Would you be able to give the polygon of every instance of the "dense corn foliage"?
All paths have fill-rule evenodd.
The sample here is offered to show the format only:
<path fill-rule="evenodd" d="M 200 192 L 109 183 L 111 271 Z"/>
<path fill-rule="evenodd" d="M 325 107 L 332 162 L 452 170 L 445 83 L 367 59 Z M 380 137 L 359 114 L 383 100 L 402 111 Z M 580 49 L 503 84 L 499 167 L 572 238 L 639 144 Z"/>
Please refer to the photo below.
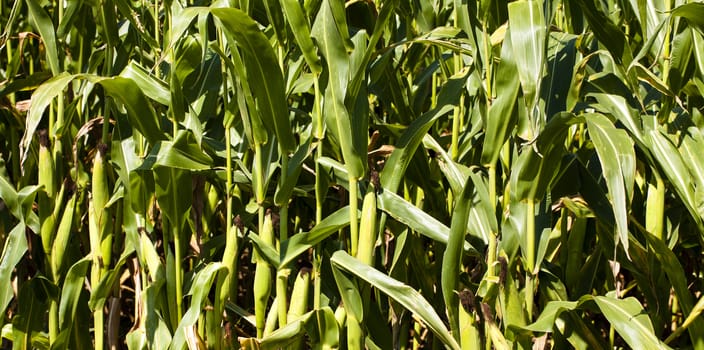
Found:
<path fill-rule="evenodd" d="M 3 348 L 72 349 L 258 349 L 439 349 L 607 349 L 704 349 L 704 63 L 704 4 L 686 0 L 430 0 L 261 0 L 133 0 L 0 0 L 0 301 Z"/>

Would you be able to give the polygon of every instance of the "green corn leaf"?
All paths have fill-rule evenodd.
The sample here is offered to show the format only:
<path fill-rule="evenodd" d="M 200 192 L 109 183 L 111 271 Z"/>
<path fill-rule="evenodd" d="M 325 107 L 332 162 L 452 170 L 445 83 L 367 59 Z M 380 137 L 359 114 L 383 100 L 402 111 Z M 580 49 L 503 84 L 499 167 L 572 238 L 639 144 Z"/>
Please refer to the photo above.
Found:
<path fill-rule="evenodd" d="M 6 180 L 4 176 L 0 176 L 0 199 L 2 199 L 6 206 L 16 219 L 22 221 L 24 217 L 23 209 L 18 195 L 13 186 Z"/>
<path fill-rule="evenodd" d="M 242 48 L 244 66 L 247 73 L 247 79 L 250 84 L 257 107 L 264 122 L 265 127 L 272 128 L 275 133 L 280 147 L 287 153 L 295 149 L 295 144 L 288 115 L 283 76 L 273 49 L 255 21 L 245 13 L 237 9 L 229 8 L 213 9 L 210 11 L 216 18 L 220 28 Z"/>
<path fill-rule="evenodd" d="M 238 50 L 233 50 L 230 57 L 217 45 L 211 45 L 210 48 L 221 57 L 221 61 L 225 63 L 230 73 L 231 79 L 235 84 L 237 93 L 236 98 L 236 104 L 242 117 L 244 125 L 244 130 L 250 143 L 266 144 L 269 138 L 267 131 L 261 119 L 254 99 L 247 79 L 247 75 L 240 56 Z M 231 102 L 226 111 L 226 117 L 222 125 L 232 125 L 231 118 L 236 114 L 234 110 L 235 103 Z"/>
<path fill-rule="evenodd" d="M 396 194 L 384 189 L 378 196 L 378 203 L 379 209 L 385 212 L 398 221 L 421 234 L 440 243 L 447 244 L 448 238 L 450 234 L 450 229 L 445 225 L 419 208 L 408 202 Z M 462 245 L 464 250 L 477 255 L 478 251 L 467 242 Z"/>
<path fill-rule="evenodd" d="M 54 98 L 74 79 L 84 79 L 96 84 L 100 84 L 105 89 L 107 94 L 123 105 L 127 111 L 127 115 L 131 125 L 152 143 L 166 138 L 160 128 L 160 124 L 154 109 L 135 81 L 122 77 L 107 78 L 86 74 L 70 75 L 66 73 L 62 73 L 43 84 L 35 91 L 32 97 L 32 108 L 28 116 L 26 129 L 21 142 L 22 162 L 26 159 L 26 151 L 46 109 Z"/>
<path fill-rule="evenodd" d="M 87 256 L 76 262 L 69 268 L 62 286 L 59 308 L 59 320 L 62 330 L 70 334 L 74 322 L 79 300 L 88 270 L 91 264 L 92 259 Z M 64 347 L 67 348 L 69 344 L 67 342 Z"/>
<path fill-rule="evenodd" d="M 354 135 L 352 127 L 352 117 L 345 103 L 350 75 L 350 60 L 345 43 L 350 41 L 346 29 L 346 21 L 335 16 L 335 10 L 337 6 L 335 1 L 324 1 L 313 26 L 312 36 L 318 41 L 319 48 L 326 60 L 328 82 L 324 92 L 325 97 L 323 106 L 328 129 L 339 142 L 346 168 L 351 177 L 358 178 L 364 176 L 366 164 L 366 149 L 359 149 L 354 140 Z M 344 31 L 340 26 L 344 26 Z"/>
<path fill-rule="evenodd" d="M 701 33 L 704 29 L 704 4 L 700 3 L 687 3 L 689 4 L 684 4 L 677 7 L 670 12 L 671 16 L 683 17 Z"/>
<path fill-rule="evenodd" d="M 564 335 L 569 343 L 577 349 L 592 349 L 605 350 L 609 348 L 602 335 L 590 324 L 581 319 L 575 311 L 568 311 L 562 313 L 556 321 L 557 330 Z"/>
<path fill-rule="evenodd" d="M 276 206 L 281 206 L 288 202 L 298 181 L 305 160 L 310 154 L 311 150 L 311 138 L 306 142 L 301 144 L 289 161 L 288 165 L 288 169 L 282 169 L 282 176 L 284 176 L 284 182 L 278 186 L 274 196 L 274 202 Z"/>
<path fill-rule="evenodd" d="M 170 36 L 171 40 L 166 47 L 171 48 L 175 47 L 178 40 L 182 38 L 196 17 L 206 16 L 211 10 L 212 8 L 195 6 L 187 7 L 173 13 L 171 20 L 171 34 Z M 125 0 L 118 0 L 118 2 Z"/>
<path fill-rule="evenodd" d="M 334 21 L 335 30 L 339 33 L 342 43 L 347 51 L 352 51 L 354 46 L 350 39 L 350 32 L 347 24 L 345 6 L 344 8 L 343 3 L 335 1 L 325 1 L 329 7 L 327 16 Z M 324 11 L 322 7 L 324 3 L 317 14 L 320 14 L 320 11 Z"/>
<path fill-rule="evenodd" d="M 149 47 L 157 47 L 158 45 L 150 33 L 147 33 L 144 26 L 141 21 L 138 13 L 133 10 L 130 6 L 130 2 L 127 0 L 115 0 L 115 5 L 121 15 L 130 22 L 132 30 L 136 30 L 139 35 L 140 39 L 147 43 Z M 81 1 L 74 1 L 76 2 L 81 3 Z M 69 1 L 69 3 L 73 2 L 73 1 Z M 180 35 L 176 36 L 180 38 Z"/>
<path fill-rule="evenodd" d="M 685 163 L 689 170 L 692 176 L 692 180 L 695 185 L 695 190 L 698 191 L 704 190 L 704 154 L 699 151 L 704 144 L 704 134 L 696 128 L 688 128 L 688 135 L 684 135 L 679 150 Z"/>
<path fill-rule="evenodd" d="M 259 341 L 259 346 L 263 349 L 280 349 L 289 347 L 306 334 L 306 329 L 305 327 L 315 312 L 312 311 L 291 322 L 289 322 L 283 327 L 266 336 Z"/>
<path fill-rule="evenodd" d="M 548 303 L 539 317 L 534 323 L 522 328 L 538 332 L 551 332 L 555 322 L 562 312 L 584 308 L 593 301 L 610 323 L 629 345 L 632 348 L 665 349 L 669 349 L 669 347 L 656 338 L 651 321 L 639 301 L 632 297 L 621 299 L 617 299 L 610 296 L 598 296 L 586 295 L 574 302 L 552 301 Z"/>
<path fill-rule="evenodd" d="M 313 73 L 317 74 L 321 72 L 322 68 L 320 60 L 317 55 L 317 51 L 310 34 L 310 26 L 301 6 L 298 0 L 280 0 L 285 15 L 288 21 L 295 39 L 308 65 Z"/>
<path fill-rule="evenodd" d="M 653 253 L 657 258 L 667 276 L 678 299 L 684 315 L 692 314 L 694 304 L 692 296 L 687 286 L 684 269 L 673 251 L 668 248 L 665 242 L 649 233 L 643 232 Z M 698 316 L 688 328 L 689 335 L 696 348 L 704 345 L 704 320 Z"/>
<path fill-rule="evenodd" d="M 280 256 L 275 247 L 269 243 L 264 241 L 258 234 L 250 234 L 246 237 L 252 241 L 254 247 L 261 258 L 262 258 L 275 269 L 279 270 L 278 269 L 280 265 L 279 258 Z"/>
<path fill-rule="evenodd" d="M 340 329 L 334 313 L 330 307 L 325 306 L 320 309 L 313 310 L 313 315 L 306 324 L 307 333 L 310 338 L 313 349 L 317 350 L 338 348 L 340 339 L 339 335 Z"/>
<path fill-rule="evenodd" d="M 5 46 L 10 34 L 15 30 L 16 23 L 19 18 L 20 12 L 25 1 L 14 1 L 13 4 L 3 30 L 0 41 L 0 46 Z"/>
<path fill-rule="evenodd" d="M 383 187 L 393 192 L 397 190 L 405 173 L 409 163 L 425 135 L 437 119 L 449 113 L 457 102 L 466 82 L 467 71 L 454 75 L 443 87 L 438 96 L 438 104 L 436 108 L 425 113 L 414 121 L 404 132 L 395 146 L 395 149 L 387 161 L 384 168 L 380 174 L 381 183 Z"/>
<path fill-rule="evenodd" d="M 450 334 L 431 304 L 413 288 L 386 275 L 371 267 L 360 262 L 343 251 L 339 251 L 334 253 L 330 260 L 334 269 L 344 270 L 360 279 L 365 281 L 371 285 L 384 293 L 407 309 L 415 314 L 446 346 L 452 349 L 458 349 L 460 348 L 457 342 Z"/>
<path fill-rule="evenodd" d="M 546 26 L 541 1 L 521 0 L 508 4 L 509 26 L 509 34 L 511 38 L 511 45 L 516 62 L 516 66 L 524 95 L 530 114 L 535 109 L 545 62 Z"/>
<path fill-rule="evenodd" d="M 348 190 L 349 182 L 349 174 L 347 170 L 344 165 L 337 161 L 331 158 L 327 157 L 320 157 L 315 160 L 325 171 L 325 176 L 329 177 L 332 182 L 341 186 Z"/>
<path fill-rule="evenodd" d="M 46 57 L 51 71 L 54 76 L 60 75 L 62 71 L 60 63 L 59 52 L 57 47 L 57 43 L 54 25 L 50 17 L 37 0 L 26 0 L 28 7 L 31 22 L 33 27 L 35 27 L 41 36 L 46 50 Z"/>
<path fill-rule="evenodd" d="M 513 166 L 515 170 L 511 175 L 512 198 L 519 200 L 527 200 L 536 201 L 542 198 L 557 175 L 560 168 L 560 162 L 564 148 L 558 147 L 551 148 L 541 153 L 536 152 L 534 147 L 528 146 L 519 156 Z"/>
<path fill-rule="evenodd" d="M 36 276 L 22 286 L 18 294 L 18 299 L 26 301 L 18 307 L 17 313 L 13 317 L 12 321 L 13 337 L 13 349 L 25 349 L 48 348 L 48 340 L 46 335 L 41 333 L 44 323 L 44 318 L 50 299 L 54 299 L 58 297 L 58 288 L 43 276 Z"/>
<path fill-rule="evenodd" d="M 189 172 L 181 169 L 166 167 L 156 167 L 153 169 L 156 185 L 155 194 L 163 213 L 171 224 L 175 226 L 176 230 L 181 231 L 186 223 L 192 203 L 191 186 L 191 177 Z M 185 195 L 181 192 L 185 189 L 188 189 Z"/>
<path fill-rule="evenodd" d="M 359 322 L 360 324 L 365 321 L 364 309 L 365 309 L 360 289 L 355 280 L 348 278 L 346 274 L 339 269 L 334 268 L 333 264 L 333 273 L 336 285 L 341 297 L 345 311 L 347 315 L 347 320 L 348 324 L 352 322 Z M 353 261 L 357 262 L 360 261 L 356 259 Z"/>
<path fill-rule="evenodd" d="M 291 262 L 299 255 L 322 241 L 332 234 L 349 225 L 349 207 L 347 206 L 327 216 L 310 231 L 306 233 L 300 233 L 293 236 L 288 240 L 281 243 L 281 259 L 280 266 L 286 266 Z"/>
<path fill-rule="evenodd" d="M 669 84 L 668 88 L 674 92 L 674 94 L 679 94 L 682 88 L 690 78 L 689 74 L 690 70 L 689 67 L 692 63 L 693 50 L 694 46 L 693 41 L 693 30 L 685 30 L 676 34 L 671 43 L 670 66 L 667 78 Z"/>
<path fill-rule="evenodd" d="M 590 114 L 585 116 L 591 137 L 602 165 L 603 175 L 606 181 L 616 221 L 616 241 L 624 245 L 624 250 L 628 251 L 628 221 L 630 202 L 636 169 L 636 157 L 632 141 L 624 130 L 617 129 L 608 118 L 600 114 Z"/>
<path fill-rule="evenodd" d="M 662 22 L 665 22 L 666 16 L 664 4 L 663 2 L 653 1 L 629 0 L 632 9 L 640 24 L 641 31 L 649 41 L 652 37 L 654 40 L 654 45 L 649 46 L 651 55 L 655 56 L 658 55 L 658 48 L 662 47 L 664 36 L 659 35 L 659 27 Z"/>
<path fill-rule="evenodd" d="M 125 107 L 131 125 L 145 137 L 152 144 L 158 141 L 166 138 L 160 127 L 160 124 L 154 109 L 145 96 L 137 83 L 133 80 L 121 77 L 115 77 L 111 78 L 94 78 L 88 79 L 99 84 L 105 89 L 108 94 Z"/>
<path fill-rule="evenodd" d="M 636 110 L 635 110 L 629 105 L 624 97 L 616 95 L 610 94 L 596 93 L 589 96 L 593 96 L 597 99 L 599 106 L 604 108 L 606 112 L 610 113 L 625 126 L 637 143 L 641 144 L 645 143 L 643 132 L 641 126 L 641 119 Z"/>
<path fill-rule="evenodd" d="M 577 308 L 579 304 L 577 301 L 552 301 L 547 303 L 541 313 L 536 320 L 536 321 L 522 328 L 536 332 L 551 332 L 555 323 L 562 312 L 569 310 L 573 310 Z"/>
<path fill-rule="evenodd" d="M 471 180 L 467 180 L 462 192 L 458 195 L 454 205 L 452 220 L 447 246 L 443 255 L 443 259 L 441 281 L 442 292 L 450 322 L 450 327 L 453 337 L 458 341 L 460 340 L 459 321 L 458 311 L 460 306 L 457 293 L 458 287 L 458 278 L 462 257 L 462 250 L 465 239 L 468 218 L 470 209 L 472 205 L 472 199 L 474 191 L 474 184 Z"/>
<path fill-rule="evenodd" d="M 652 130 L 646 135 L 650 150 L 678 195 L 684 203 L 701 232 L 704 232 L 704 224 L 701 217 L 695 197 L 695 190 L 692 182 L 692 178 L 680 154 L 670 140 L 658 130 Z"/>
<path fill-rule="evenodd" d="M 7 84 L 0 86 L 0 96 L 4 96 L 21 91 L 29 91 L 37 89 L 40 86 L 46 81 L 52 77 L 52 74 L 49 72 L 37 72 L 25 78 L 14 79 L 13 81 Z"/>
<path fill-rule="evenodd" d="M 426 148 L 431 150 L 436 153 L 436 157 L 438 165 L 449 183 L 453 193 L 458 194 L 462 191 L 464 185 L 471 171 L 469 168 L 461 164 L 454 162 L 446 150 L 430 135 L 426 134 L 423 139 L 423 143 Z"/>
<path fill-rule="evenodd" d="M 619 28 L 599 7 L 598 3 L 594 0 L 587 0 L 585 1 L 577 1 L 584 14 L 591 29 L 601 44 L 604 45 L 618 63 L 628 67 L 633 59 L 632 53 L 625 36 Z"/>
<path fill-rule="evenodd" d="M 273 28 L 279 46 L 284 46 L 287 38 L 286 31 L 286 27 L 283 16 L 281 5 L 278 0 L 266 0 L 262 2 L 266 11 L 267 17 L 269 21 L 269 25 Z"/>
<path fill-rule="evenodd" d="M 123 272 L 123 267 L 126 261 L 134 252 L 134 247 L 129 247 L 122 252 L 120 257 L 112 269 L 103 274 L 98 284 L 94 286 L 89 299 L 88 305 L 91 310 L 98 310 L 103 308 L 108 297 L 113 291 L 115 284 L 121 276 Z"/>
<path fill-rule="evenodd" d="M 149 72 L 143 67 L 136 62 L 132 61 L 126 66 L 120 74 L 121 77 L 127 78 L 133 80 L 139 87 L 145 95 L 147 97 L 165 106 L 169 105 L 171 99 L 168 86 L 165 82 L 159 79 Z"/>
<path fill-rule="evenodd" d="M 668 347 L 655 337 L 654 331 L 648 315 L 638 300 L 632 297 L 622 299 L 618 299 L 607 296 L 594 296 L 593 300 L 607 319 L 616 330 L 632 348 L 636 349 L 640 348 L 645 349 L 668 349 Z"/>
<path fill-rule="evenodd" d="M 32 107 L 27 117 L 25 130 L 20 144 L 21 162 L 23 165 L 27 156 L 26 152 L 29 147 L 33 137 L 40 123 L 45 110 L 56 96 L 67 87 L 70 81 L 77 77 L 77 75 L 72 75 L 65 72 L 56 75 L 51 79 L 42 84 L 32 95 Z"/>
<path fill-rule="evenodd" d="M 191 132 L 184 130 L 179 130 L 176 135 L 173 141 L 160 141 L 157 146 L 152 149 L 152 152 L 144 162 L 150 162 L 153 157 L 153 167 L 167 167 L 192 171 L 199 171 L 211 169 L 213 161 L 211 157 L 205 153 L 198 145 Z"/>
<path fill-rule="evenodd" d="M 177 78 L 179 82 L 185 82 L 189 75 L 201 67 L 204 62 L 202 58 L 202 51 L 201 42 L 192 35 L 185 36 L 180 39 L 177 46 L 174 50 L 174 54 L 176 56 L 172 73 L 170 75 L 172 79 Z M 172 92 L 175 87 L 173 83 L 171 85 Z M 180 83 L 177 87 L 183 88 Z"/>
<path fill-rule="evenodd" d="M 11 280 L 12 280 L 13 271 L 28 249 L 27 241 L 25 235 L 25 225 L 21 223 L 15 226 L 9 234 L 5 242 L 0 259 L 0 285 L 5 287 L 0 288 L 0 310 L 5 310 L 14 296 Z"/>
<path fill-rule="evenodd" d="M 480 176 L 460 164 L 455 163 L 444 149 L 438 145 L 436 141 L 427 134 L 423 141 L 427 148 L 433 149 L 439 156 L 438 161 L 441 170 L 451 185 L 453 193 L 457 194 L 461 193 L 463 184 L 470 178 L 474 182 L 475 190 L 475 202 L 470 211 L 470 220 L 468 220 L 468 232 L 485 243 L 488 243 L 489 236 L 498 231 L 498 224 L 495 217 L 494 209 L 489 200 L 488 185 Z"/>
<path fill-rule="evenodd" d="M 194 325 L 201 314 L 209 292 L 216 277 L 218 272 L 226 267 L 219 263 L 214 262 L 209 264 L 195 274 L 188 294 L 192 296 L 190 306 L 186 311 L 179 323 L 174 335 L 171 345 L 171 349 L 182 349 L 186 348 L 186 336 L 185 329 Z"/>
<path fill-rule="evenodd" d="M 359 94 L 362 83 L 367 78 L 367 69 L 372 58 L 377 52 L 376 48 L 378 43 L 385 31 L 385 29 L 398 4 L 398 0 L 390 0 L 384 2 L 381 10 L 376 20 L 372 34 L 366 46 L 363 56 L 359 59 L 348 88 L 350 96 L 359 96 L 358 98 L 364 97 L 364 94 Z"/>
<path fill-rule="evenodd" d="M 495 88 L 500 91 L 495 98 L 488 110 L 485 135 L 481 156 L 483 165 L 496 164 L 501 150 L 512 130 L 517 125 L 517 116 L 514 110 L 520 85 L 520 80 L 515 78 L 517 73 L 516 60 L 513 56 L 513 51 L 511 43 L 511 37 L 507 36 L 503 43 L 501 53 L 501 60 L 497 68 Z"/>

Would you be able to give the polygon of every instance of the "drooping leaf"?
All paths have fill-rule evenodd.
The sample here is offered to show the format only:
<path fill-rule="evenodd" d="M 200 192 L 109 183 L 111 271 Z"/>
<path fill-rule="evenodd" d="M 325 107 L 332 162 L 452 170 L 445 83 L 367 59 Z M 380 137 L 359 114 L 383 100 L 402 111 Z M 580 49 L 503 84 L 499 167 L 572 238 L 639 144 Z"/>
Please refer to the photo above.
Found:
<path fill-rule="evenodd" d="M 692 178 L 688 171 L 680 154 L 670 140 L 658 130 L 652 130 L 646 135 L 649 148 L 655 159 L 661 167 L 666 176 L 685 205 L 701 232 L 704 232 L 704 225 L 695 197 L 695 190 L 692 182 Z"/>
<path fill-rule="evenodd" d="M 523 328 L 533 331 L 542 332 L 551 332 L 555 322 L 562 312 L 586 307 L 588 303 L 594 302 L 606 318 L 631 348 L 666 349 L 670 349 L 655 336 L 652 324 L 647 314 L 638 300 L 632 297 L 619 299 L 609 296 L 598 296 L 586 295 L 574 302 L 552 301 L 548 303 L 542 313 L 534 323 Z"/>
<path fill-rule="evenodd" d="M 625 131 L 615 127 L 608 118 L 600 114 L 589 114 L 586 118 L 591 138 L 601 162 L 604 177 L 606 181 L 616 220 L 616 235 L 617 241 L 622 243 L 626 252 L 628 249 L 628 220 L 631 194 L 632 194 L 636 168 L 636 157 L 632 142 Z"/>
<path fill-rule="evenodd" d="M 0 310 L 5 310 L 14 296 L 14 292 L 11 284 L 13 271 L 28 249 L 25 233 L 25 225 L 19 222 L 12 230 L 5 241 L 0 259 L 0 285 L 5 286 L 0 288 Z"/>
<path fill-rule="evenodd" d="M 450 112 L 458 101 L 466 80 L 467 71 L 458 73 L 454 76 L 444 85 L 439 94 L 437 107 L 425 113 L 414 121 L 404 132 L 397 143 L 393 152 L 387 161 L 380 175 L 382 187 L 391 191 L 395 192 L 398 188 L 409 164 L 418 147 L 422 141 L 424 136 L 432 126 L 435 121 L 442 116 Z"/>
<path fill-rule="evenodd" d="M 350 220 L 349 213 L 349 207 L 346 206 L 327 216 L 310 231 L 306 233 L 300 233 L 293 236 L 288 240 L 281 243 L 281 260 L 280 265 L 285 266 L 295 259 L 299 255 L 308 249 L 319 243 L 330 235 L 349 225 Z"/>
<path fill-rule="evenodd" d="M 339 251 L 334 253 L 330 260 L 334 268 L 346 271 L 360 279 L 365 281 L 381 291 L 413 313 L 448 347 L 452 349 L 459 349 L 459 345 L 456 341 L 450 334 L 440 318 L 435 311 L 432 305 L 413 288 L 398 281 L 359 261 L 342 251 Z"/>

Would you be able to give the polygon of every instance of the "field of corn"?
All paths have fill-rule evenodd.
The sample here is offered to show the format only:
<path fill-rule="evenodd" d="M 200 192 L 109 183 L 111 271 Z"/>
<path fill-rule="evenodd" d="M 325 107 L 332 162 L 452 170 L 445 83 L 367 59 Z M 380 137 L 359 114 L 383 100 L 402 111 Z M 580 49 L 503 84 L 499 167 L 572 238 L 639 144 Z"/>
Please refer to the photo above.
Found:
<path fill-rule="evenodd" d="M 0 0 L 0 299 L 2 348 L 23 349 L 497 349 L 704 349 L 704 13 L 704 3 L 685 0 L 171 0 Z"/>

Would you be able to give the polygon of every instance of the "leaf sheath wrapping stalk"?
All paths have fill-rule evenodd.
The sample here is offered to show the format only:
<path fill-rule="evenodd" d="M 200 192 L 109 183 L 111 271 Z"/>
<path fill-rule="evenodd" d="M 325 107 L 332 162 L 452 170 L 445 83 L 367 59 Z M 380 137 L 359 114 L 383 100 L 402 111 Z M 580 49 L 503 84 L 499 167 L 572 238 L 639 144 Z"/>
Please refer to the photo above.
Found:
<path fill-rule="evenodd" d="M 263 337 L 266 320 L 266 309 L 272 288 L 272 272 L 269 264 L 255 252 L 255 260 L 256 266 L 253 290 L 255 301 L 255 309 L 256 325 L 258 337 Z M 266 243 L 273 245 L 274 237 L 271 214 L 267 214 L 264 219 L 263 228 L 259 235 L 261 240 Z"/>
<path fill-rule="evenodd" d="M 474 192 L 474 185 L 472 180 L 468 179 L 462 191 L 455 202 L 450 231 L 447 246 L 443 255 L 443 260 L 441 276 L 441 286 L 446 308 L 449 318 L 452 335 L 457 342 L 460 342 L 459 313 L 459 299 L 457 294 L 458 278 L 460 271 L 461 258 L 465 237 L 471 202 Z"/>

